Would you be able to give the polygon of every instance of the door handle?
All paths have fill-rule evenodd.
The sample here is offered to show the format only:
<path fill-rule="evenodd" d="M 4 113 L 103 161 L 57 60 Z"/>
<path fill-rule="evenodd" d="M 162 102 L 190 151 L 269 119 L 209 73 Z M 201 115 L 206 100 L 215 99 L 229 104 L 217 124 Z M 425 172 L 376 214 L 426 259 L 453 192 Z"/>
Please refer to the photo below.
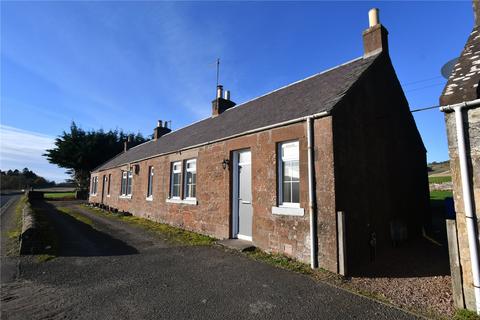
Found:
<path fill-rule="evenodd" d="M 244 200 L 240 201 L 243 203 L 241 204 L 251 204 L 251 202 L 249 201 L 242 201 Z"/>

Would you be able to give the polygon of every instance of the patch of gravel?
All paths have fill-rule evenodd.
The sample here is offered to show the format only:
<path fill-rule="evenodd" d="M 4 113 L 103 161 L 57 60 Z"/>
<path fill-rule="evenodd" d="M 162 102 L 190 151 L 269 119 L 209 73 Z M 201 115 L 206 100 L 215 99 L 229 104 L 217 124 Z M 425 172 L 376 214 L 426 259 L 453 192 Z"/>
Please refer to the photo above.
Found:
<path fill-rule="evenodd" d="M 354 290 L 362 292 L 368 292 L 379 298 L 402 308 L 428 315 L 450 317 L 454 315 L 455 309 L 454 310 L 451 282 L 451 276 L 443 276 L 395 278 L 375 278 L 353 277 L 346 284 Z"/>
<path fill-rule="evenodd" d="M 432 318 L 451 318 L 455 312 L 448 256 L 448 249 L 445 243 L 446 239 L 439 237 L 441 245 L 435 244 L 423 238 L 413 239 L 397 247 L 389 249 L 382 258 L 371 263 L 362 270 L 358 270 L 348 279 L 328 281 L 334 284 L 359 293 Z"/>

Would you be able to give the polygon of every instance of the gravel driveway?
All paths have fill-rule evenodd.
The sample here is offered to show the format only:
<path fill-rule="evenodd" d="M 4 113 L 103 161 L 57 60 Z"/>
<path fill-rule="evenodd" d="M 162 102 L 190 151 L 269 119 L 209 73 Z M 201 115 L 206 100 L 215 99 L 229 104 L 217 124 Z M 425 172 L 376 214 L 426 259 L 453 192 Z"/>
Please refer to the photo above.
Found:
<path fill-rule="evenodd" d="M 158 237 L 132 225 L 102 217 L 78 208 L 74 202 L 52 202 L 44 204 L 49 208 L 49 215 L 61 238 L 60 257 L 40 264 L 31 258 L 21 258 L 20 273 L 15 281 L 2 284 L 1 319 L 212 319 L 414 319 L 412 315 L 373 301 L 313 280 L 308 277 L 252 260 L 240 254 L 230 252 L 218 247 L 174 246 L 161 241 Z M 76 207 L 93 222 L 93 228 L 55 210 L 55 205 Z"/>

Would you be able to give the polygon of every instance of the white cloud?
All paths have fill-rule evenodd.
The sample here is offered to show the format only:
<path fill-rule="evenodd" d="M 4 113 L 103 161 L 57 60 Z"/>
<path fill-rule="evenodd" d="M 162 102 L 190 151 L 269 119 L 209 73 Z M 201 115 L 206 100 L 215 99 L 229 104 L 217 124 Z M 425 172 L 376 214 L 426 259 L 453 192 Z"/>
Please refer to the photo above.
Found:
<path fill-rule="evenodd" d="M 22 169 L 26 167 L 49 180 L 53 180 L 60 182 L 68 178 L 63 169 L 49 163 L 42 155 L 46 150 L 54 146 L 54 138 L 50 136 L 34 132 L 24 130 L 0 124 L 0 164 L 2 170 L 15 169 Z"/>

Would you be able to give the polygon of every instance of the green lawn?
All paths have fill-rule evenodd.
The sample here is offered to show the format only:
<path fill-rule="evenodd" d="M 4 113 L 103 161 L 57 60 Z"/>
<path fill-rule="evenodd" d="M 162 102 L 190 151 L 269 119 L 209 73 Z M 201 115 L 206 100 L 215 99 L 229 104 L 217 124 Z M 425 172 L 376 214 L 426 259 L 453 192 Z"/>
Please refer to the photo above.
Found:
<path fill-rule="evenodd" d="M 75 192 L 59 192 L 57 193 L 53 192 L 51 193 L 45 193 L 44 196 L 45 199 L 56 199 L 69 198 L 74 199 L 75 197 Z"/>
<path fill-rule="evenodd" d="M 450 182 L 452 181 L 452 177 L 450 176 L 439 176 L 431 177 L 430 175 L 429 179 L 429 183 L 436 183 L 440 184 L 441 183 Z"/>
<path fill-rule="evenodd" d="M 430 200 L 438 200 L 442 201 L 446 198 L 448 197 L 452 197 L 453 195 L 452 191 L 430 191 Z"/>

